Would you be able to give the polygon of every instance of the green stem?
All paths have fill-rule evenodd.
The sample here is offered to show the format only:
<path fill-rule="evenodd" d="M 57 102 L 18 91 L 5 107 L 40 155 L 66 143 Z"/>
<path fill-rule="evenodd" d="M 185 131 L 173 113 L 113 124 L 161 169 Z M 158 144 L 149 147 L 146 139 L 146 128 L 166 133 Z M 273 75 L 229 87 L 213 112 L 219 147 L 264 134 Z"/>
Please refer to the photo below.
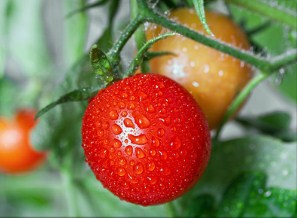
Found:
<path fill-rule="evenodd" d="M 276 70 L 284 66 L 292 63 L 297 62 L 297 49 L 291 49 L 278 56 L 271 58 L 270 62 L 271 68 L 272 71 Z"/>
<path fill-rule="evenodd" d="M 143 24 L 141 25 L 135 33 L 134 36 L 137 49 L 138 50 L 140 50 L 145 43 L 146 41 L 146 37 Z M 130 0 L 131 14 L 131 18 L 134 19 L 138 16 L 139 16 L 139 8 L 136 0 Z M 145 61 L 143 61 L 141 65 L 141 71 L 145 73 L 150 71 L 150 68 L 147 62 Z"/>
<path fill-rule="evenodd" d="M 79 215 L 77 206 L 75 200 L 76 199 L 75 196 L 74 191 L 75 193 L 74 186 L 73 178 L 70 173 L 69 170 L 65 169 L 66 170 L 62 170 L 62 176 L 64 184 L 65 190 L 65 194 L 67 199 L 68 207 L 68 213 L 69 217 L 78 217 Z"/>
<path fill-rule="evenodd" d="M 274 58 L 271 60 L 278 60 L 278 64 L 276 64 L 267 58 L 261 57 L 252 53 L 248 51 L 242 50 L 231 45 L 217 40 L 213 38 L 209 37 L 197 32 L 190 29 L 167 18 L 153 10 L 147 5 L 146 1 L 142 0 L 138 0 L 138 5 L 141 5 L 142 9 L 141 12 L 145 20 L 162 26 L 178 33 L 193 40 L 232 56 L 256 67 L 262 71 L 270 72 L 295 60 L 296 59 L 297 51 L 295 48 L 288 54 L 281 55 Z"/>
<path fill-rule="evenodd" d="M 239 107 L 244 101 L 255 87 L 269 76 L 271 74 L 268 74 L 260 73 L 251 80 L 244 88 L 236 97 L 229 107 L 227 111 L 224 116 L 222 121 L 216 132 L 216 134 L 214 137 L 214 142 L 217 142 L 222 131 L 224 125 L 229 119 L 237 110 Z"/>
<path fill-rule="evenodd" d="M 108 55 L 110 57 L 111 65 L 114 66 L 118 64 L 120 59 L 120 51 L 122 50 L 124 46 L 131 37 L 132 35 L 137 29 L 144 21 L 145 20 L 141 17 L 143 16 L 138 16 L 132 20 L 126 27 L 123 32 L 113 46 L 109 52 Z"/>
<path fill-rule="evenodd" d="M 160 35 L 148 41 L 141 47 L 136 56 L 131 63 L 127 71 L 127 76 L 131 76 L 139 65 L 143 62 L 143 58 L 148 49 L 156 42 L 167 37 L 177 35 L 174 33 L 166 33 L 161 35 Z"/>
<path fill-rule="evenodd" d="M 250 0 L 226 0 L 228 3 L 233 4 L 240 7 L 245 8 L 258 13 L 266 16 L 269 17 L 274 20 L 280 22 L 289 26 L 295 29 L 297 29 L 297 21 L 296 23 L 297 17 L 297 13 L 293 13 L 296 11 L 287 10 L 281 6 L 277 6 L 268 1 L 258 0 L 248 1 Z"/>

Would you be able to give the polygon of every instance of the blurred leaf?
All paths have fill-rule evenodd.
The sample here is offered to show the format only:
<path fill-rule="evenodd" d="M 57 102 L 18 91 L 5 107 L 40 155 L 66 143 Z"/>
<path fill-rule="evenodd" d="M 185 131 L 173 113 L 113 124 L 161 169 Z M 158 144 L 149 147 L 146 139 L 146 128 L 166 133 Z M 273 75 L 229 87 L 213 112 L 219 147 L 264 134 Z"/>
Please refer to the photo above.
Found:
<path fill-rule="evenodd" d="M 1 78 L 0 79 L 0 115 L 3 116 L 9 117 L 15 110 L 15 99 L 11 97 L 18 95 L 19 89 L 16 88 L 14 83 L 12 81 L 5 77 Z"/>
<path fill-rule="evenodd" d="M 243 117 L 243 116 L 236 119 L 239 123 L 248 127 L 253 127 L 258 129 L 264 132 L 271 133 L 273 133 L 288 129 L 291 121 L 291 117 L 288 113 L 281 111 L 276 111 L 274 112 L 267 113 L 259 116 L 247 116 Z"/>
<path fill-rule="evenodd" d="M 197 195 L 207 193 L 213 195 L 217 200 L 221 200 L 224 189 L 234 177 L 244 171 L 259 171 L 264 172 L 267 176 L 267 183 L 269 187 L 278 187 L 296 190 L 297 162 L 296 158 L 297 148 L 297 143 L 286 143 L 274 138 L 262 135 L 252 135 L 248 136 L 224 141 L 217 144 L 212 152 L 211 158 L 205 173 L 193 190 L 182 197 L 183 198 L 193 198 Z"/>
<path fill-rule="evenodd" d="M 246 210 L 246 204 L 251 198 L 250 194 L 253 190 L 257 190 L 261 188 L 265 188 L 266 179 L 266 175 L 261 172 L 256 173 L 254 172 L 247 173 L 243 173 L 241 174 L 233 180 L 231 182 L 228 186 L 225 191 L 221 202 L 218 208 L 217 213 L 217 217 L 242 217 L 242 213 Z"/>
<path fill-rule="evenodd" d="M 88 27 L 88 17 L 86 13 L 87 12 L 83 12 L 78 14 L 77 15 L 67 19 L 64 19 L 64 29 L 65 33 L 64 44 L 64 51 L 65 65 L 67 69 L 71 66 L 81 57 L 84 52 L 87 37 Z M 87 1 L 75 0 L 66 0 L 68 1 L 63 1 L 64 8 L 68 10 L 69 11 L 71 11 L 77 8 L 84 7 L 86 2 Z"/>
<path fill-rule="evenodd" d="M 89 4 L 80 8 L 74 10 L 68 13 L 66 16 L 68 18 L 78 13 L 83 12 L 90 9 L 100 6 L 101 6 L 108 2 L 108 0 L 101 0 L 97 1 L 91 4 Z"/>
<path fill-rule="evenodd" d="M 51 103 L 42 109 L 37 113 L 36 118 L 38 118 L 56 106 L 63 103 L 69 102 L 82 101 L 87 100 L 94 96 L 100 89 L 100 87 L 88 87 L 90 88 L 85 88 L 79 89 L 72 91 L 71 92 L 64 95 L 57 100 Z"/>
<path fill-rule="evenodd" d="M 180 215 L 180 216 L 185 217 L 201 217 L 199 218 L 206 217 L 214 217 L 215 209 L 215 200 L 213 196 L 208 194 L 201 194 L 194 198 L 184 198 L 182 202 L 181 201 L 182 212 Z"/>
<path fill-rule="evenodd" d="M 214 35 L 208 25 L 207 22 L 205 15 L 204 4 L 204 0 L 192 0 L 196 13 L 198 16 L 205 30 L 209 35 L 214 37 Z"/>
<path fill-rule="evenodd" d="M 297 103 L 297 64 L 295 64 L 293 65 L 288 67 L 285 71 L 286 71 L 282 78 L 280 83 L 277 87 L 281 92 L 283 94 L 293 101 L 293 102 Z"/>
<path fill-rule="evenodd" d="M 146 52 L 144 55 L 144 61 L 148 61 L 154 58 L 155 58 L 166 55 L 173 55 L 175 56 L 176 54 L 172 52 L 161 51 L 159 52 Z"/>
<path fill-rule="evenodd" d="M 250 198 L 245 208 L 243 217 L 295 217 L 294 214 L 296 210 L 297 192 L 296 190 L 291 190 L 276 188 L 268 188 L 262 189 L 255 190 L 250 194 Z"/>

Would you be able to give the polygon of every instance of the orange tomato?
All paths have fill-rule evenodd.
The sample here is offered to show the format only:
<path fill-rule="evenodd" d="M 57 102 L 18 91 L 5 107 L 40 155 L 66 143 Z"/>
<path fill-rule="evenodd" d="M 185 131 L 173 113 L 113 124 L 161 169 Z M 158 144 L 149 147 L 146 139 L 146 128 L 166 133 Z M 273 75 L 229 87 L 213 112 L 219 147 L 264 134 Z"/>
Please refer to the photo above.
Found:
<path fill-rule="evenodd" d="M 151 72 L 158 73 L 164 75 L 176 81 L 186 88 L 191 93 L 202 109 L 205 114 L 211 129 L 216 128 L 221 121 L 228 107 L 234 98 L 252 77 L 252 71 L 251 67 L 237 59 L 180 35 L 169 37 L 154 44 L 150 51 L 167 51 L 175 53 L 175 55 L 167 55 L 152 59 L 150 62 Z M 229 18 L 223 15 L 214 12 L 206 11 L 206 20 L 216 38 L 239 48 L 247 50 L 251 47 L 247 38 L 243 31 Z M 202 25 L 196 13 L 193 9 L 183 8 L 172 11 L 169 18 L 198 32 L 206 34 Z M 164 28 L 154 25 L 149 25 L 146 32 L 148 40 L 160 34 L 169 31 Z"/>
<path fill-rule="evenodd" d="M 15 174 L 29 171 L 33 169 L 43 162 L 46 156 L 46 153 L 34 150 L 30 143 L 29 135 L 32 129 L 36 123 L 34 119 L 35 112 L 31 110 L 22 110 L 16 113 L 15 120 L 9 120 L 5 118 L 0 118 L 0 172 Z"/>

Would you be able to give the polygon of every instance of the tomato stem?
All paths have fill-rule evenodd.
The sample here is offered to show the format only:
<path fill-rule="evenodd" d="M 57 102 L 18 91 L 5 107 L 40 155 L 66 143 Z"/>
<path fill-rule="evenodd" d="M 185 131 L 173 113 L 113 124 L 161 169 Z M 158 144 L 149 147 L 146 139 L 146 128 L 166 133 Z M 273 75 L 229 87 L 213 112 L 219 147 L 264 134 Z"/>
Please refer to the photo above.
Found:
<path fill-rule="evenodd" d="M 217 142 L 219 139 L 219 137 L 223 129 L 224 125 L 229 119 L 238 109 L 254 88 L 269 76 L 270 76 L 270 74 L 260 73 L 252 79 L 236 97 L 229 107 L 227 111 L 224 116 L 222 121 L 218 128 L 214 137 L 214 142 Z M 214 145 L 218 143 L 213 143 L 213 145 Z"/>

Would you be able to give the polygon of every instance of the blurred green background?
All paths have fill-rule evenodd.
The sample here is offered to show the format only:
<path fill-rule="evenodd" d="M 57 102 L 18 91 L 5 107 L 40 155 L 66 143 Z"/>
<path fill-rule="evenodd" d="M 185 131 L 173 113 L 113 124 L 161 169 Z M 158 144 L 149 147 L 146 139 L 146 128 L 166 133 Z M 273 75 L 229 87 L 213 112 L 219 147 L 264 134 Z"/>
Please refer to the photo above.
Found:
<path fill-rule="evenodd" d="M 102 187 L 85 163 L 81 145 L 80 127 L 82 115 L 87 102 L 71 103 L 59 106 L 42 117 L 32 135 L 33 145 L 38 149 L 49 151 L 48 159 L 38 170 L 25 174 L 12 176 L 0 173 L 0 217 L 33 216 L 94 216 L 131 217 L 135 216 L 160 217 L 175 216 L 196 217 L 236 217 L 240 216 L 251 217 L 292 217 L 296 212 L 296 151 L 296 143 L 297 63 L 283 69 L 256 88 L 240 115 L 239 120 L 228 123 L 223 133 L 223 139 L 213 152 L 209 167 L 199 183 L 186 195 L 170 204 L 150 207 L 142 207 L 121 201 Z M 71 0 L 0 0 L 0 117 L 11 117 L 18 108 L 29 107 L 38 110 L 65 93 L 93 82 L 90 66 L 86 63 L 84 58 L 90 47 L 102 34 L 108 22 L 109 4 L 82 12 L 66 18 L 69 13 L 95 1 Z M 297 47 L 297 32 L 273 21 L 269 27 L 250 36 L 255 48 L 262 49 L 267 54 L 273 56 L 285 52 L 288 48 Z M 266 22 L 267 18 L 234 6 L 230 6 L 234 19 L 248 31 Z M 114 19 L 113 34 L 116 38 L 130 18 L 128 0 L 122 0 Z M 124 68 L 132 57 L 135 44 L 130 40 L 122 56 Z M 297 11 L 297 0 L 282 1 L 274 1 L 289 9 Z M 221 0 L 212 2 L 209 7 L 223 12 L 227 11 Z M 272 133 L 268 131 L 267 125 L 277 127 Z M 110 38 L 102 43 L 111 43 Z"/>

